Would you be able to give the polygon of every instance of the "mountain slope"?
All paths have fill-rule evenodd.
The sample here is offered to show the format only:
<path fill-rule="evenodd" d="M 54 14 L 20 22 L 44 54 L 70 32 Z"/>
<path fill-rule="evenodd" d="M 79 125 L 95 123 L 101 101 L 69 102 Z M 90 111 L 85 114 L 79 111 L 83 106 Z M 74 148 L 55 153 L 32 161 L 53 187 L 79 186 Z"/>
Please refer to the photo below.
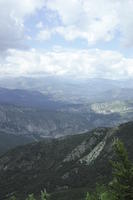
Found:
<path fill-rule="evenodd" d="M 67 134 L 72 134 L 82 132 L 90 127 L 89 126 L 89 125 L 86 114 L 78 113 L 72 113 L 57 111 L 49 111 L 41 109 L 30 108 L 17 106 L 9 105 L 0 105 L 0 131 L 5 131 L 3 132 L 18 135 L 24 135 L 44 137 L 55 137 Z"/>
<path fill-rule="evenodd" d="M 133 119 L 133 103 L 126 101 L 114 101 L 112 102 L 95 103 L 84 105 L 80 104 L 65 106 L 61 109 L 57 110 L 49 110 L 30 107 L 14 106 L 15 105 L 0 104 L 0 148 L 0 154 L 6 151 L 11 148 L 23 144 L 31 142 L 29 141 L 39 140 L 47 137 L 51 137 L 56 138 L 61 136 L 77 134 L 82 133 L 97 127 L 112 127 L 121 123 L 129 121 Z M 2 141 L 4 137 L 4 143 Z M 24 140 L 24 143 L 20 142 Z"/>
<path fill-rule="evenodd" d="M 12 90 L 0 88 L 0 139 L 1 143 L 0 150 L 0 154 L 8 150 L 13 147 L 33 141 L 42 139 L 45 137 L 57 137 L 85 132 L 94 128 L 99 127 L 112 127 L 121 123 L 129 121 L 133 119 L 133 101 L 120 101 L 116 100 L 108 102 L 87 103 L 85 104 L 80 103 L 76 104 L 68 104 L 54 101 L 49 95 L 44 95 L 39 92 L 33 91 L 24 90 L 16 89 Z M 97 82 L 103 85 L 102 80 L 94 80 L 93 83 Z M 130 95 L 123 95 L 132 97 L 132 93 L 130 89 Z M 108 93 L 107 92 L 107 97 L 111 98 Z M 90 82 L 87 84 L 91 84 Z M 75 85 L 72 87 L 76 87 Z"/>
<path fill-rule="evenodd" d="M 110 90 L 106 90 L 106 91 L 100 93 L 99 96 L 99 101 L 104 101 L 108 102 L 117 100 L 122 101 L 127 101 L 127 100 L 131 101 L 133 98 L 133 88 L 123 87 L 125 88 L 114 88 Z"/>
<path fill-rule="evenodd" d="M 57 111 L 55 110 L 49 110 L 27 107 L 16 106 L 12 105 L 0 104 L 0 132 L 3 131 L 8 134 L 21 135 L 25 135 L 39 137 L 58 137 L 60 136 L 84 132 L 88 130 L 92 130 L 93 128 L 106 126 L 107 127 L 112 126 L 132 120 L 133 116 L 133 103 L 123 102 L 116 102 L 108 103 L 99 103 L 88 105 L 73 105 Z"/>
<path fill-rule="evenodd" d="M 35 142 L 35 138 L 30 137 L 22 135 L 16 136 L 18 135 L 9 134 L 1 131 L 0 134 L 0 155 L 11 149 L 16 147 L 17 146 L 27 144 L 33 142 Z"/>
<path fill-rule="evenodd" d="M 132 79 L 119 80 L 101 79 L 92 78 L 88 79 L 74 79 L 74 77 L 70 78 L 63 77 L 57 76 L 59 77 L 44 76 L 46 77 L 38 77 L 40 78 L 34 77 L 35 78 L 27 77 L 18 77 L 14 78 L 10 77 L 6 78 L 0 78 L 0 87 L 3 87 L 13 89 L 21 89 L 25 90 L 38 91 L 50 96 L 51 98 L 51 95 L 54 100 L 59 100 L 71 103 L 73 102 L 76 103 L 94 102 L 101 101 L 105 101 L 116 100 L 116 95 L 118 96 L 117 100 L 133 100 L 132 99 L 133 81 Z M 119 98 L 120 95 L 120 99 Z"/>
<path fill-rule="evenodd" d="M 20 106 L 32 107 L 45 109 L 46 110 L 56 110 L 62 107 L 63 105 L 63 103 L 54 101 L 50 96 L 51 95 L 45 95 L 37 91 L 24 90 L 20 89 L 12 89 L 0 88 L 0 103 L 9 104 Z"/>
<path fill-rule="evenodd" d="M 87 188 L 87 190 L 94 187 L 97 182 L 105 182 L 109 181 L 111 174 L 111 170 L 110 166 L 109 161 L 113 156 L 112 146 L 114 137 L 120 138 L 125 144 L 128 150 L 130 159 L 133 160 L 133 148 L 132 150 L 133 142 L 133 122 L 129 122 L 131 123 L 124 124 L 114 128 L 100 128 L 96 129 L 89 133 L 78 135 L 65 137 L 65 138 L 45 140 L 41 142 L 32 144 L 23 147 L 19 147 L 7 153 L 0 158 L 0 183 L 1 193 L 0 200 L 6 199 L 6 195 L 16 194 L 21 196 L 25 196 L 27 192 L 28 193 L 34 192 L 35 194 L 39 193 L 41 189 L 46 188 L 49 193 L 54 193 L 50 199 L 56 199 L 63 200 L 61 194 L 64 190 L 67 195 L 65 195 L 64 199 L 71 200 L 81 199 L 81 197 L 77 198 L 72 191 L 77 190 L 77 194 L 83 188 Z M 67 192 L 71 189 L 72 198 Z"/>

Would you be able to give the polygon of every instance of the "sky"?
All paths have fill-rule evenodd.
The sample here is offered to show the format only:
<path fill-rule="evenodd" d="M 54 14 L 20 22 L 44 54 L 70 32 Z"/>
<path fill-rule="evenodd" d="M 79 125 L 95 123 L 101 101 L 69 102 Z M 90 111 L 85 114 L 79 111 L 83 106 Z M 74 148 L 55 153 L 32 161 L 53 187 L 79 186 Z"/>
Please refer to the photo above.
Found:
<path fill-rule="evenodd" d="M 133 78 L 133 0 L 53 0 L 0 0 L 0 77 L 13 76 L 13 77 L 26 76 L 57 76 L 79 78 L 101 78 L 118 79 Z"/>

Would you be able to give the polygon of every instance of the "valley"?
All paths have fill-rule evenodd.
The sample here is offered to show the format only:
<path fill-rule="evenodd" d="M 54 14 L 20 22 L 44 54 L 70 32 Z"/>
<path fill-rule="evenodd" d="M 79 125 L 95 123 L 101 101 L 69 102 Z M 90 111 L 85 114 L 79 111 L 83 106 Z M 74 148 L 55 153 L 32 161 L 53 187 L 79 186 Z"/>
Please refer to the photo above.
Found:
<path fill-rule="evenodd" d="M 132 89 L 121 88 L 124 83 L 109 82 L 106 86 L 101 89 L 96 87 L 97 83 L 102 84 L 102 80 L 93 80 L 94 88 L 87 83 L 88 91 L 85 95 L 86 88 L 81 83 L 81 90 L 76 91 L 77 83 L 68 87 L 63 82 L 61 88 L 54 79 L 52 87 L 58 87 L 53 94 L 53 89 L 48 92 L 49 85 L 44 90 L 34 87 L 29 89 L 26 82 L 22 87 L 16 88 L 17 84 L 8 88 L 4 88 L 1 84 L 0 93 L 0 186 L 1 190 L 0 195 L 0 200 L 8 200 L 10 196 L 15 195 L 21 200 L 34 191 L 37 198 L 41 190 L 46 189 L 50 196 L 50 200 L 80 200 L 84 198 L 87 191 L 95 189 L 96 183 L 106 183 L 110 180 L 111 170 L 109 160 L 113 158 L 113 154 L 112 147 L 114 138 L 118 138 L 122 140 L 126 146 L 131 156 L 132 154 L 132 144 L 133 116 L 133 104 Z"/>
<path fill-rule="evenodd" d="M 85 102 L 80 101 L 78 103 L 70 102 L 63 101 L 63 99 L 57 101 L 52 94 L 45 94 L 38 91 L 29 90 L 21 89 L 14 89 L 0 88 L 0 140 L 2 144 L 0 150 L 0 154 L 11 148 L 22 144 L 29 143 L 35 141 L 39 141 L 45 138 L 54 138 L 63 137 L 69 135 L 80 134 L 98 127 L 112 127 L 125 122 L 132 121 L 133 117 L 133 104 L 132 95 L 128 96 L 122 89 L 116 100 L 115 101 L 114 96 L 110 96 L 110 100 L 107 100 L 107 95 L 102 95 L 103 101 L 95 99 L 92 103 L 89 101 Z M 105 87 L 109 88 L 113 86 L 111 86 Z M 21 137 L 23 138 L 21 141 Z M 92 96 L 90 95 L 91 98 L 94 94 Z M 68 97 L 69 100 L 69 94 Z"/>

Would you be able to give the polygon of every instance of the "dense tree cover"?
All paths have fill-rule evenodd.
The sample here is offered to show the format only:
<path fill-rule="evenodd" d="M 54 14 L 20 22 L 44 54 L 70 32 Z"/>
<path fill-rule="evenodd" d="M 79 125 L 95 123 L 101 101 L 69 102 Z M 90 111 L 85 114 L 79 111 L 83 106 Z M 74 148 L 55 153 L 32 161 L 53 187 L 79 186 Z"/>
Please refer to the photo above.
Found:
<path fill-rule="evenodd" d="M 91 193 L 88 192 L 86 196 L 85 200 L 129 200 L 133 199 L 133 164 L 129 161 L 128 156 L 128 154 L 123 144 L 120 140 L 116 140 L 115 142 L 114 140 L 114 147 L 115 157 L 113 161 L 111 161 L 112 169 L 112 181 L 110 181 L 108 185 L 104 186 L 104 185 L 97 186 L 95 190 L 95 192 Z M 40 196 L 40 200 L 47 200 L 49 199 L 49 195 L 44 191 L 45 192 L 42 191 Z M 31 194 L 25 199 L 28 200 L 36 200 L 36 199 L 33 194 Z M 16 197 L 13 197 L 9 200 L 17 200 Z"/>
<path fill-rule="evenodd" d="M 127 152 L 122 142 L 118 140 L 117 139 L 114 143 L 115 159 L 116 160 L 111 161 L 112 169 L 112 176 L 113 174 L 112 180 L 105 188 L 100 186 L 99 189 L 98 193 L 97 190 L 93 194 L 87 193 L 86 200 L 129 200 L 133 199 L 133 164 L 129 161 Z"/>

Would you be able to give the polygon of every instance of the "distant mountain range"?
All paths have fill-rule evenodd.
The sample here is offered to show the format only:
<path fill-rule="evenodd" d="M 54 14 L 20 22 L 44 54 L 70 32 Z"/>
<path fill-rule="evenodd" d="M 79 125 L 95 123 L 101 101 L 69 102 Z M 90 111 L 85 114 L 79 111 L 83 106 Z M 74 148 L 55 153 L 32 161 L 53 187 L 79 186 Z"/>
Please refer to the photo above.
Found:
<path fill-rule="evenodd" d="M 117 99 L 116 98 L 122 97 L 121 98 L 117 100 L 131 100 L 133 96 L 133 80 L 131 79 L 120 80 L 100 79 L 93 78 L 87 79 L 78 79 L 62 77 L 63 76 L 55 77 L 48 76 L 46 77 L 20 77 L 10 78 L 12 77 L 4 78 L 0 78 L 0 87 L 12 89 L 21 89 L 26 90 L 37 91 L 50 96 L 51 97 L 55 100 L 60 101 L 64 101 L 70 103 L 86 103 L 90 102 L 92 103 L 98 101 L 116 100 Z"/>
<path fill-rule="evenodd" d="M 125 101 L 130 100 L 128 101 L 133 100 L 133 88 L 115 88 L 117 89 L 113 88 L 115 89 L 105 91 L 102 93 L 98 95 L 100 95 L 99 98 L 100 101 L 107 101 L 105 102 L 117 100 Z"/>
<path fill-rule="evenodd" d="M 81 132 L 89 127 L 87 118 L 85 114 L 79 113 L 80 114 L 73 112 L 69 113 L 61 111 L 51 111 L 40 109 L 14 106 L 10 105 L 0 105 L 0 131 L 4 131 L 6 135 L 6 133 L 16 135 L 23 135 L 31 137 L 36 139 L 39 137 L 58 137 L 64 135 L 72 134 Z"/>
<path fill-rule="evenodd" d="M 112 150 L 112 142 L 114 137 L 118 137 L 123 140 L 127 147 L 132 158 L 132 138 L 133 124 L 132 122 L 119 126 L 119 124 L 131 121 L 133 120 L 133 81 L 129 80 L 113 81 L 115 80 L 97 79 L 79 80 L 55 78 L 51 77 L 31 78 L 22 77 L 20 78 L 10 78 L 4 79 L 0 78 L 0 169 L 0 200 L 7 199 L 12 194 L 17 194 L 19 199 L 29 193 L 34 191 L 37 196 L 44 187 L 52 194 L 50 200 L 81 200 L 87 190 L 94 187 L 96 182 L 104 181 L 107 182 L 110 177 L 110 166 L 107 161 L 113 157 Z"/>
<path fill-rule="evenodd" d="M 48 137 L 57 137 L 82 133 L 93 129 L 99 127 L 112 127 L 118 124 L 130 121 L 133 119 L 133 107 L 132 92 L 130 88 L 127 92 L 122 92 L 123 90 L 114 97 L 113 95 L 109 96 L 108 92 L 106 91 L 106 95 L 102 97 L 104 100 L 108 97 L 107 101 L 99 101 L 83 103 L 71 103 L 60 101 L 55 100 L 48 95 L 38 92 L 29 90 L 13 89 L 0 88 L 0 150 L 0 154 L 11 148 L 16 146 L 34 141 L 38 141 L 44 138 Z M 121 100 L 126 98 L 131 100 Z M 114 100 L 119 98 L 120 100 Z M 116 90 L 114 93 L 116 94 Z"/>
<path fill-rule="evenodd" d="M 14 89 L 0 88 L 0 103 L 7 104 L 22 106 L 30 107 L 34 107 L 43 109 L 48 110 L 56 110 L 62 107 L 63 106 L 63 102 L 58 101 L 58 102 L 50 98 L 50 95 L 45 95 L 37 91 L 24 90 L 20 89 Z"/>
<path fill-rule="evenodd" d="M 34 192 L 37 196 L 42 189 L 46 188 L 51 195 L 51 200 L 79 200 L 83 199 L 85 192 L 94 187 L 95 187 L 96 183 L 104 183 L 109 181 L 111 177 L 111 168 L 109 162 L 109 160 L 113 158 L 112 143 L 113 145 L 114 138 L 118 138 L 123 141 L 127 149 L 129 154 L 129 158 L 133 161 L 133 121 L 113 128 L 98 128 L 90 132 L 82 134 L 71 136 L 64 137 L 57 139 L 48 139 L 40 142 L 22 146 L 8 152 L 4 155 L 0 157 L 0 186 L 1 190 L 0 195 L 0 200 L 3 200 L 14 194 L 15 194 L 21 199 L 28 193 Z"/>
<path fill-rule="evenodd" d="M 98 103 L 87 105 L 78 105 L 80 106 L 73 105 L 66 107 L 62 110 L 49 110 L 25 107 L 3 104 L 0 105 L 0 143 L 3 143 L 3 135 L 4 137 L 4 149 L 2 150 L 3 144 L 0 148 L 0 153 L 6 151 L 10 147 L 14 147 L 14 146 L 23 144 L 23 139 L 28 142 L 41 140 L 47 137 L 55 137 L 53 138 L 69 135 L 77 134 L 82 133 L 97 127 L 112 127 L 115 125 L 132 120 L 133 118 L 133 103 L 117 101 L 109 103 Z"/>

